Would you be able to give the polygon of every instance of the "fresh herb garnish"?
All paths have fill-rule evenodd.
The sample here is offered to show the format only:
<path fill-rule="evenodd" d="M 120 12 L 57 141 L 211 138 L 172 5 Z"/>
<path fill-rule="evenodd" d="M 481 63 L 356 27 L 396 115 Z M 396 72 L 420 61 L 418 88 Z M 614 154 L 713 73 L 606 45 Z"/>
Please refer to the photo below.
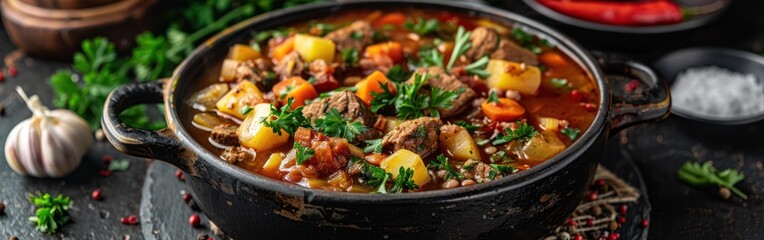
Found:
<path fill-rule="evenodd" d="M 419 63 L 418 61 L 417 66 L 422 67 L 433 67 L 431 66 L 443 67 L 444 57 L 437 49 L 433 47 L 434 48 L 427 48 L 420 50 L 418 54 L 419 58 Z"/>
<path fill-rule="evenodd" d="M 464 164 L 462 167 L 463 170 L 469 171 L 475 167 L 479 162 L 478 161 L 474 161 L 468 164 Z"/>
<path fill-rule="evenodd" d="M 697 186 L 713 184 L 724 188 L 728 188 L 737 195 L 744 199 L 748 198 L 746 194 L 741 191 L 734 186 L 745 178 L 744 174 L 732 169 L 727 169 L 720 172 L 712 166 L 711 162 L 709 161 L 702 165 L 696 162 L 687 162 L 678 170 L 678 177 L 685 182 L 691 185 Z"/>
<path fill-rule="evenodd" d="M 393 108 L 400 119 L 412 119 L 428 115 L 436 118 L 440 116 L 438 109 L 449 109 L 452 107 L 451 102 L 453 102 L 464 89 L 456 91 L 446 91 L 438 87 L 432 87 L 429 95 L 418 93 L 428 78 L 428 74 L 419 75 L 415 73 L 414 83 L 399 83 L 395 85 L 398 90 L 397 95 L 392 94 L 386 84 L 381 85 L 383 93 L 371 93 L 374 98 L 371 103 L 371 110 L 376 113 L 382 109 L 386 109 Z"/>
<path fill-rule="evenodd" d="M 293 30 L 285 28 L 280 28 L 282 29 L 276 29 L 261 31 L 254 35 L 254 40 L 259 43 L 263 43 L 268 40 L 272 38 L 281 38 L 289 36 Z"/>
<path fill-rule="evenodd" d="M 498 105 L 500 103 L 495 91 L 490 91 L 489 97 L 487 98 L 487 102 L 490 103 L 492 103 Z"/>
<path fill-rule="evenodd" d="M 130 166 L 131 165 L 130 160 L 120 160 L 114 159 L 109 163 L 108 170 L 113 172 L 117 172 L 124 171 L 128 170 Z"/>
<path fill-rule="evenodd" d="M 302 112 L 303 106 L 298 107 L 293 110 L 292 111 L 291 106 L 295 100 L 293 98 L 289 98 L 286 105 L 281 107 L 281 111 L 272 105 L 270 111 L 270 116 L 261 120 L 266 126 L 272 128 L 274 133 L 277 133 L 280 137 L 282 129 L 288 133 L 292 136 L 299 127 L 305 127 L 310 128 L 310 121 L 305 117 L 304 117 Z"/>
<path fill-rule="evenodd" d="M 387 181 L 387 177 L 388 173 L 386 173 L 384 169 L 370 164 L 362 159 L 354 158 L 357 163 L 362 165 L 361 170 L 359 176 L 363 183 L 373 187 L 379 187 L 380 185 L 384 185 Z"/>
<path fill-rule="evenodd" d="M 488 78 L 491 74 L 491 73 L 484 69 L 486 68 L 489 61 L 489 57 L 485 56 L 474 62 L 470 64 L 465 67 L 466 72 L 473 75 L 476 75 L 482 78 Z"/>
<path fill-rule="evenodd" d="M 364 148 L 364 153 L 381 153 L 383 149 L 383 147 L 382 143 L 383 143 L 382 139 L 375 139 L 371 140 L 367 140 L 364 142 L 368 145 Z"/>
<path fill-rule="evenodd" d="M 309 147 L 306 147 L 297 142 L 294 142 L 293 147 L 296 151 L 296 159 L 297 165 L 301 165 L 306 161 L 313 157 L 314 153 L 315 155 L 315 150 Z"/>
<path fill-rule="evenodd" d="M 560 130 L 560 132 L 568 137 L 571 141 L 576 139 L 580 133 L 580 130 L 578 129 L 567 127 L 565 128 Z"/>
<path fill-rule="evenodd" d="M 384 194 L 388 193 L 387 188 L 386 190 L 386 185 L 387 181 L 393 176 L 389 173 L 385 173 L 383 178 L 381 180 L 381 184 L 379 184 L 378 189 L 377 187 L 376 193 L 380 193 Z"/>
<path fill-rule="evenodd" d="M 517 129 L 515 130 L 508 128 L 505 129 L 505 133 L 496 137 L 496 139 L 491 144 L 496 145 L 504 144 L 510 142 L 514 140 L 518 140 L 522 142 L 527 142 L 533 137 L 538 134 L 538 133 L 534 127 L 528 125 L 524 122 L 516 121 Z"/>
<path fill-rule="evenodd" d="M 491 170 L 490 170 L 488 175 L 487 178 L 493 180 L 495 179 L 497 174 L 497 170 L 493 169 Z"/>
<path fill-rule="evenodd" d="M 440 24 L 439 20 L 434 18 L 430 19 L 424 19 L 420 17 L 415 21 L 409 19 L 404 23 L 404 27 L 420 35 L 426 35 L 438 31 Z"/>
<path fill-rule="evenodd" d="M 367 130 L 366 126 L 360 122 L 347 118 L 343 118 L 340 113 L 336 109 L 332 108 L 323 117 L 315 119 L 315 128 L 329 136 L 345 138 L 350 142 L 354 141 L 354 138 L 358 135 L 365 133 Z"/>
<path fill-rule="evenodd" d="M 354 48 L 348 48 L 350 49 L 346 49 L 341 52 L 342 61 L 347 64 L 352 66 L 357 65 L 359 57 L 358 50 Z"/>
<path fill-rule="evenodd" d="M 388 70 L 387 77 L 390 80 L 394 82 L 404 82 L 409 79 L 412 73 L 408 71 L 407 71 L 400 65 L 396 64 Z"/>
<path fill-rule="evenodd" d="M 389 189 L 389 192 L 397 193 L 401 193 L 405 189 L 411 190 L 415 190 L 419 188 L 419 187 L 412 179 L 414 171 L 410 168 L 400 167 L 398 176 L 394 179 L 392 188 Z"/>
<path fill-rule="evenodd" d="M 72 204 L 70 197 L 63 197 L 61 194 L 54 198 L 47 194 L 38 193 L 38 196 L 30 195 L 30 200 L 37 208 L 35 216 L 29 218 L 29 220 L 36 224 L 36 230 L 49 234 L 53 234 L 62 226 L 70 221 L 70 218 L 68 212 Z"/>
<path fill-rule="evenodd" d="M 463 121 L 457 121 L 455 124 L 459 126 L 463 127 L 468 131 L 471 133 L 478 129 L 480 129 L 480 127 L 476 125 Z"/>
<path fill-rule="evenodd" d="M 310 26 L 309 33 L 320 36 L 323 36 L 330 32 L 335 30 L 338 29 L 338 26 L 334 24 L 323 23 L 314 21 L 311 21 Z"/>
<path fill-rule="evenodd" d="M 450 71 L 454 64 L 456 60 L 468 50 L 473 45 L 469 41 L 470 35 L 471 33 L 465 30 L 464 26 L 458 26 L 457 33 L 455 39 L 455 43 L 453 51 L 448 63 L 446 67 L 446 71 Z"/>
<path fill-rule="evenodd" d="M 432 160 L 428 166 L 428 168 L 436 171 L 441 170 L 445 170 L 448 172 L 447 173 L 443 179 L 444 181 L 448 181 L 448 180 L 453 178 L 454 179 L 460 180 L 464 179 L 464 176 L 450 165 L 448 163 L 448 159 L 445 155 L 441 154 L 436 157 L 436 159 Z"/>
<path fill-rule="evenodd" d="M 359 31 L 353 31 L 350 36 L 352 36 L 350 37 L 356 40 L 361 40 L 363 37 L 363 33 Z"/>
<path fill-rule="evenodd" d="M 561 78 L 554 78 L 550 80 L 550 84 L 554 87 L 559 88 L 563 88 L 568 87 L 569 82 L 567 79 Z"/>
<path fill-rule="evenodd" d="M 246 105 L 240 109 L 240 113 L 243 115 L 246 115 L 254 109 L 250 106 L 248 105 Z"/>
<path fill-rule="evenodd" d="M 497 151 L 496 153 L 490 156 L 489 160 L 493 163 L 505 163 L 513 161 L 513 159 L 509 156 L 507 155 L 505 151 Z"/>
<path fill-rule="evenodd" d="M 536 42 L 536 37 L 533 35 L 524 31 L 523 29 L 516 27 L 512 30 L 512 37 L 517 40 L 520 45 L 525 48 L 529 50 L 535 54 L 539 54 L 543 51 L 542 50 L 538 45 Z"/>
<path fill-rule="evenodd" d="M 494 168 L 496 170 L 502 175 L 505 176 L 514 173 L 518 171 L 517 169 L 509 165 L 494 164 L 490 164 L 490 166 Z"/>

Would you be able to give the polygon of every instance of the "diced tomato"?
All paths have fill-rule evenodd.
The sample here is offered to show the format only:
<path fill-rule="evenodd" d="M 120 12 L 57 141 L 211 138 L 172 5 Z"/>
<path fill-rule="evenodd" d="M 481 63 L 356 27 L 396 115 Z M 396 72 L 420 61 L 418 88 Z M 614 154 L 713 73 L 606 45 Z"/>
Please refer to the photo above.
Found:
<path fill-rule="evenodd" d="M 392 12 L 394 13 L 389 13 L 383 16 L 374 22 L 373 25 L 375 28 L 379 28 L 384 26 L 387 25 L 402 26 L 405 22 L 407 18 L 405 15 L 399 12 Z"/>

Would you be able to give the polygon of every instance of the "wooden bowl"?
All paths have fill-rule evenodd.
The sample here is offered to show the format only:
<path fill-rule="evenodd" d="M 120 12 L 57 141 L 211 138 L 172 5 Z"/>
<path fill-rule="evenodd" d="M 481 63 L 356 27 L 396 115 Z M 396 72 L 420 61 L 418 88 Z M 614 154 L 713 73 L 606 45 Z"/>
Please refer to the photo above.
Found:
<path fill-rule="evenodd" d="M 42 8 L 57 9 L 76 9 L 89 8 L 101 6 L 111 4 L 122 0 L 20 0 L 24 3 Z"/>
<path fill-rule="evenodd" d="M 124 0 L 97 7 L 81 9 L 57 9 L 43 8 L 28 4 L 25 0 L 0 0 L 0 10 L 3 15 L 5 28 L 12 42 L 19 48 L 31 55 L 60 59 L 69 59 L 74 52 L 80 49 L 80 42 L 86 39 L 101 36 L 107 37 L 110 41 L 114 42 L 118 50 L 128 49 L 132 44 L 136 35 L 146 30 L 151 25 L 150 8 L 156 4 L 157 0 Z"/>

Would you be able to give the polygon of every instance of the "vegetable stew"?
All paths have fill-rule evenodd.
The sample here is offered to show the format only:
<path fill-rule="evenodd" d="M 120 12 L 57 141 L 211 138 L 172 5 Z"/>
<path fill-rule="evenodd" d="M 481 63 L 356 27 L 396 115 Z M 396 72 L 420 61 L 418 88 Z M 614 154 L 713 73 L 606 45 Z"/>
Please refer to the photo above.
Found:
<path fill-rule="evenodd" d="M 599 105 L 598 90 L 587 72 L 551 43 L 524 31 L 484 19 L 443 11 L 407 11 L 380 10 L 344 12 L 330 17 L 285 27 L 252 33 L 252 39 L 233 46 L 221 65 L 211 64 L 211 68 L 220 68 L 219 75 L 204 77 L 193 90 L 183 117 L 193 136 L 222 160 L 261 175 L 311 188 L 346 192 L 395 193 L 453 188 L 488 182 L 526 170 L 555 156 L 573 143 L 592 123 Z"/>

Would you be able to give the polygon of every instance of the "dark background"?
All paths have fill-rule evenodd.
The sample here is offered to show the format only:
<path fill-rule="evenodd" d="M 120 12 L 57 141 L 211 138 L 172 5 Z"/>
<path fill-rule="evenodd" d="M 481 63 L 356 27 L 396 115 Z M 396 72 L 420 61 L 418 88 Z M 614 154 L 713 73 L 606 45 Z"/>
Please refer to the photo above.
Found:
<path fill-rule="evenodd" d="M 623 131 L 610 141 L 609 147 L 621 149 L 605 157 L 613 158 L 634 159 L 639 167 L 647 184 L 649 199 L 653 207 L 649 239 L 764 239 L 764 204 L 762 200 L 764 189 L 764 122 L 732 127 L 726 127 L 699 123 L 674 116 L 661 122 L 639 125 Z M 25 219 L 35 211 L 26 198 L 28 194 L 38 192 L 62 193 L 73 198 L 75 208 L 70 211 L 75 223 L 65 226 L 57 235 L 48 238 L 101 239 L 121 239 L 125 236 L 135 239 L 143 239 L 140 226 L 126 226 L 119 223 L 119 218 L 132 214 L 138 214 L 141 192 L 149 160 L 132 159 L 132 165 L 127 172 L 116 172 L 109 177 L 102 177 L 97 173 L 103 166 L 100 159 L 104 155 L 112 155 L 116 159 L 128 158 L 118 153 L 106 142 L 98 142 L 93 147 L 81 166 L 71 177 L 61 180 L 51 180 L 20 177 L 10 170 L 3 155 L 0 161 L 0 200 L 6 203 L 5 215 L 0 215 L 0 239 L 15 235 L 23 239 L 39 239 L 47 236 L 35 231 L 33 225 Z M 565 26 L 547 19 L 515 0 L 497 2 L 498 6 L 544 22 L 566 33 L 590 50 L 601 50 L 624 54 L 649 64 L 673 50 L 696 46 L 722 46 L 761 54 L 764 50 L 764 0 L 734 0 L 728 11 L 717 20 L 701 28 L 680 33 L 655 35 L 646 37 L 599 33 Z M 0 84 L 0 102 L 6 106 L 6 116 L 0 117 L 0 146 L 4 146 L 5 138 L 13 126 L 32 115 L 12 94 L 16 85 L 23 86 L 27 93 L 40 95 L 47 105 L 51 106 L 52 89 L 44 82 L 58 69 L 68 67 L 70 63 L 23 57 L 16 65 L 19 74 L 15 77 L 6 76 L 5 82 Z M 746 201 L 733 196 L 730 200 L 723 200 L 718 197 L 716 188 L 693 188 L 676 179 L 676 170 L 688 160 L 704 161 L 712 160 L 717 168 L 735 168 L 743 171 L 747 178 L 737 186 L 750 196 Z M 0 55 L 5 56 L 14 50 L 4 31 L 0 30 Z M 90 192 L 100 187 L 105 199 L 99 202 L 90 200 Z M 177 210 L 170 207 L 165 211 L 187 211 L 178 194 Z"/>

